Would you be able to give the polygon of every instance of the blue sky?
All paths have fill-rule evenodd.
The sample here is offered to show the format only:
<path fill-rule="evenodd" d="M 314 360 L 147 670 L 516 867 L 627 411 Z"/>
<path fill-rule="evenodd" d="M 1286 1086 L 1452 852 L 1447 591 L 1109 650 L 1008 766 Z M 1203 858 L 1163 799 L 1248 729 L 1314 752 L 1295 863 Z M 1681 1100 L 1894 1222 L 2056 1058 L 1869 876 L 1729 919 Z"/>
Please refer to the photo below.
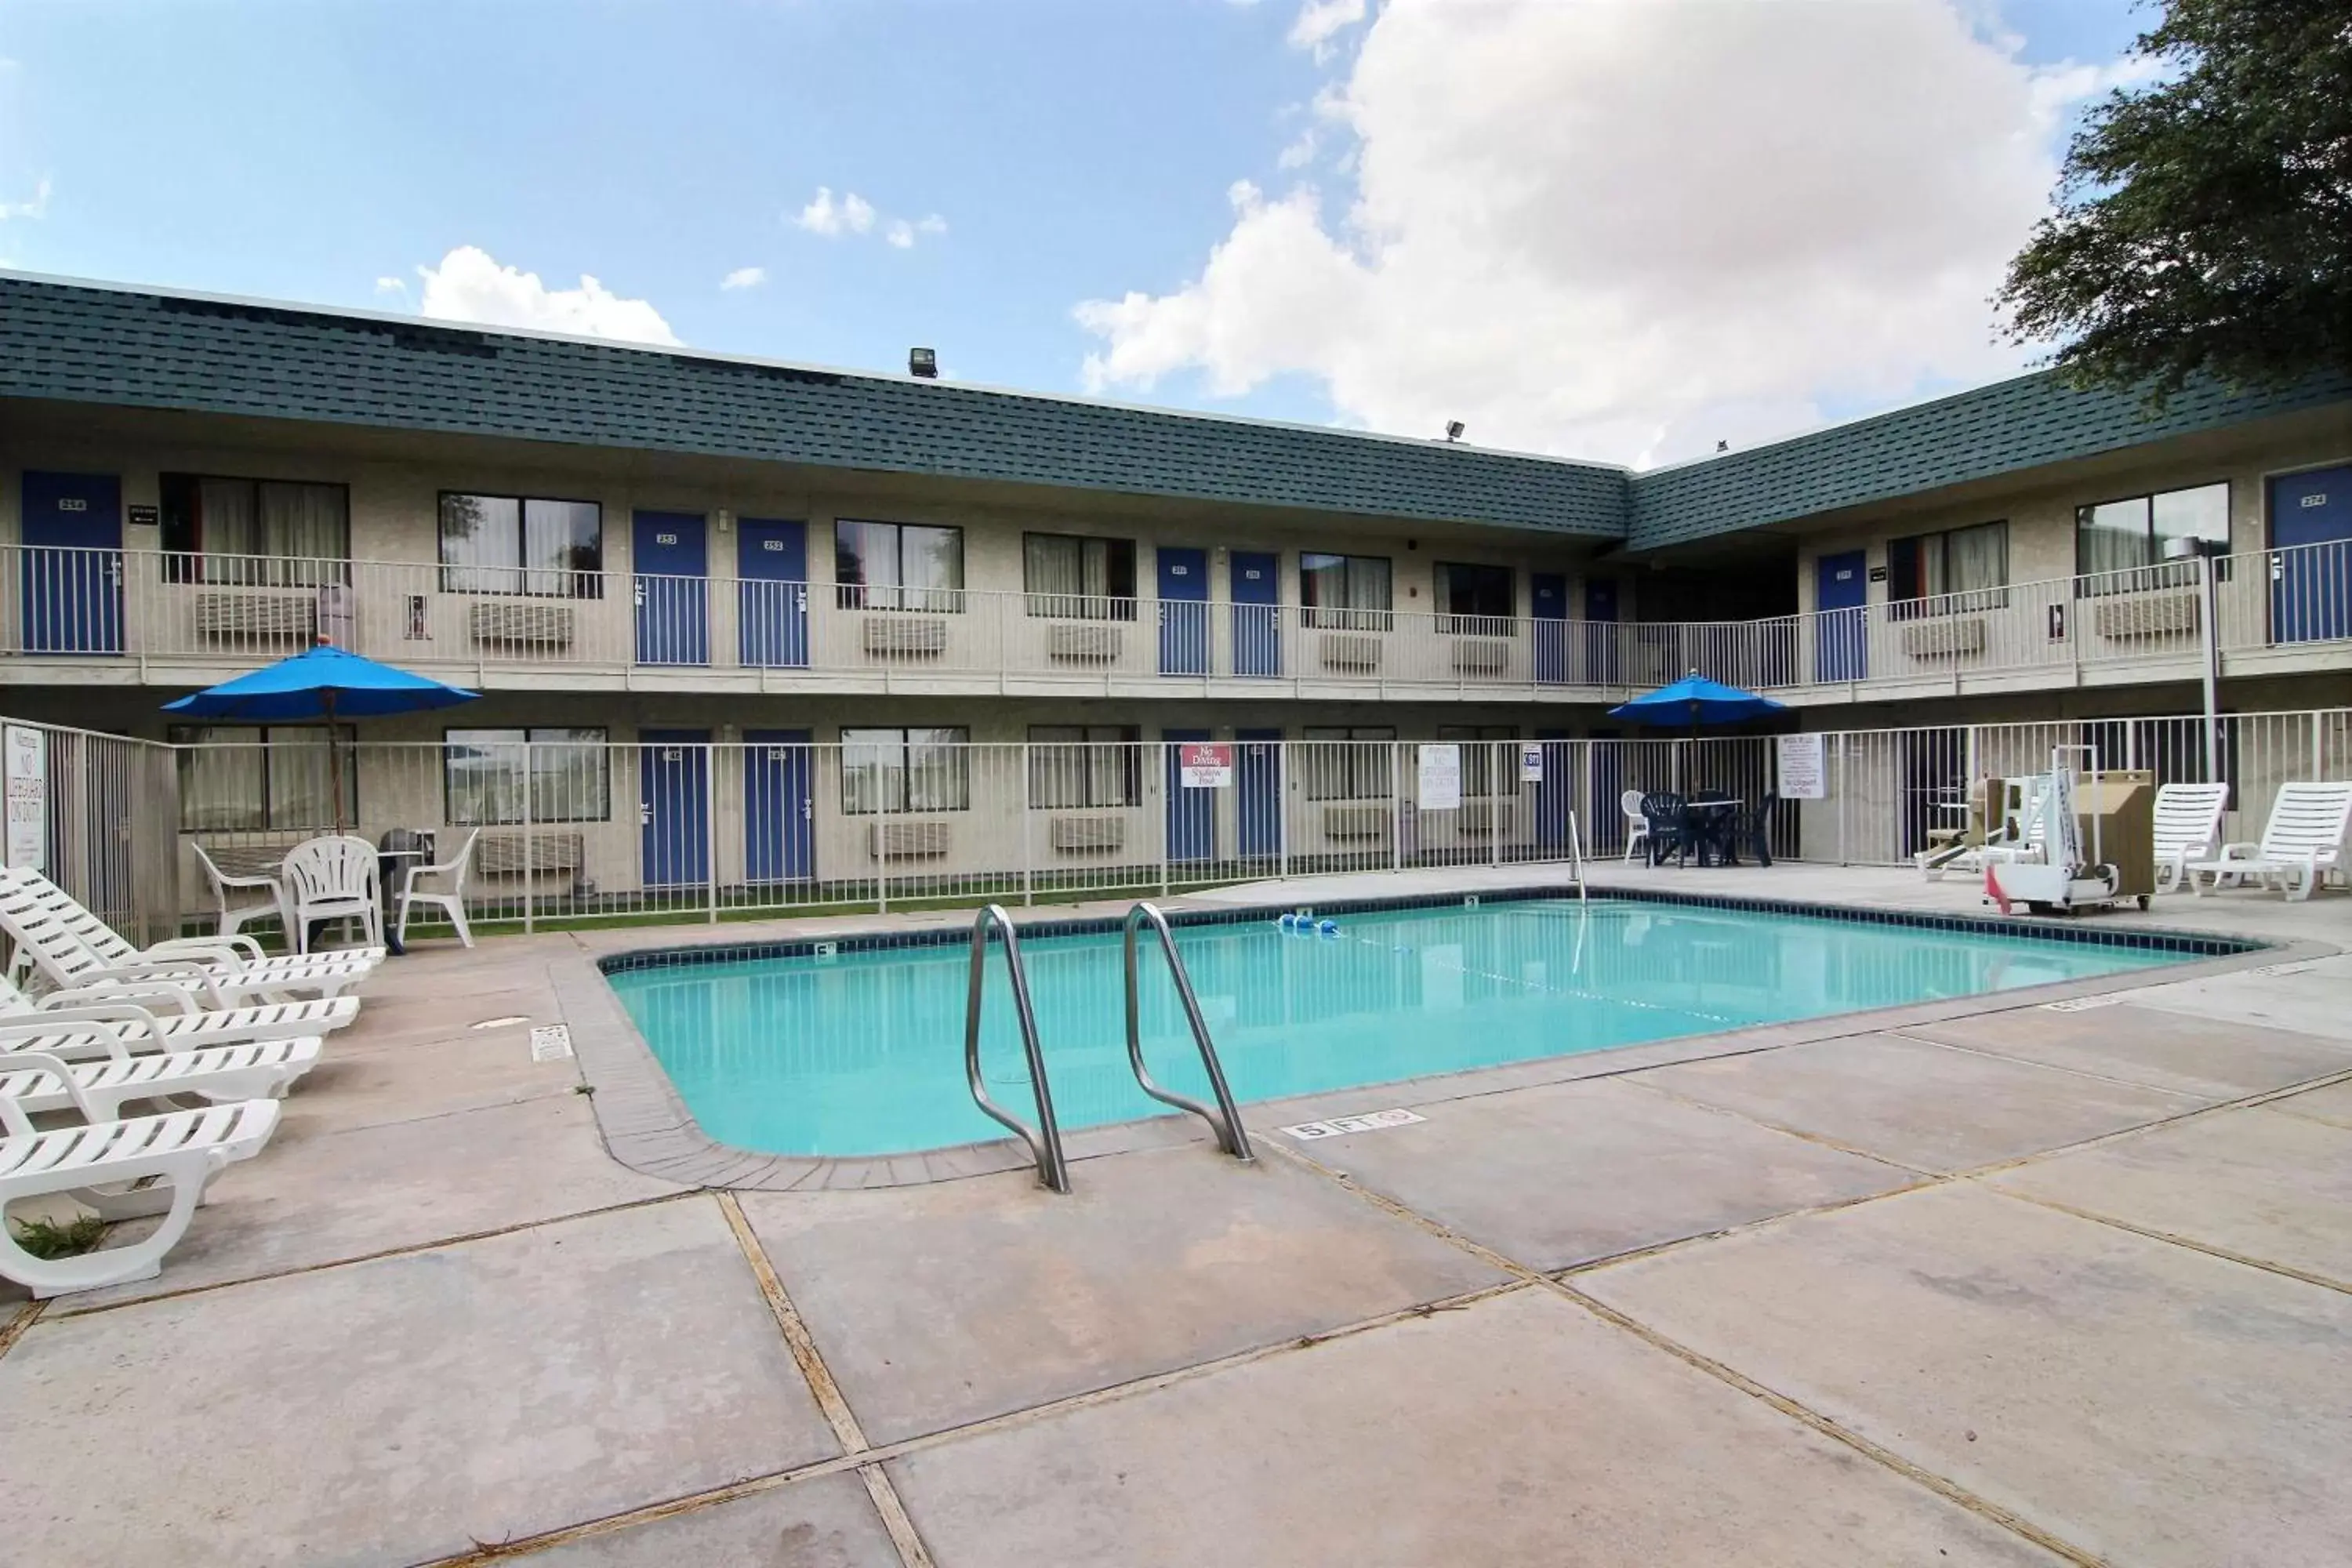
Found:
<path fill-rule="evenodd" d="M 208 3 L 0 0 L 0 259 L 23 269 L 377 309 L 415 309 L 425 267 L 467 245 L 565 289 L 590 273 L 616 296 L 648 301 L 679 339 L 699 347 L 859 367 L 901 369 L 908 344 L 931 343 L 961 379 L 1298 418 L 1416 426 L 1421 412 L 1347 389 L 1350 373 L 1311 353 L 1268 351 L 1237 371 L 1195 344 L 1088 378 L 1085 362 L 1114 340 L 1079 324 L 1073 308 L 1132 293 L 1171 301 L 1241 226 L 1231 187 L 1246 180 L 1272 197 L 1307 186 L 1336 236 L 1358 166 L 1330 127 L 1317 157 L 1285 165 L 1321 90 L 1348 84 L 1367 25 L 1340 29 L 1319 50 L 1291 42 L 1300 0 L 1041 0 L 718 4 Z M 1971 0 L 1969 20 L 2016 34 L 2022 66 L 2113 60 L 2147 16 L 2115 0 L 2011 0 L 1991 23 Z M 1809 369 L 1772 405 L 1835 416 L 1883 398 L 1885 376 Z M 824 237 L 793 223 L 821 185 L 875 209 L 867 231 Z M 945 227 L 894 247 L 888 226 L 936 216 Z M 762 269 L 757 287 L 721 288 L 730 271 Z M 1894 375 L 1932 388 L 1935 367 Z"/>

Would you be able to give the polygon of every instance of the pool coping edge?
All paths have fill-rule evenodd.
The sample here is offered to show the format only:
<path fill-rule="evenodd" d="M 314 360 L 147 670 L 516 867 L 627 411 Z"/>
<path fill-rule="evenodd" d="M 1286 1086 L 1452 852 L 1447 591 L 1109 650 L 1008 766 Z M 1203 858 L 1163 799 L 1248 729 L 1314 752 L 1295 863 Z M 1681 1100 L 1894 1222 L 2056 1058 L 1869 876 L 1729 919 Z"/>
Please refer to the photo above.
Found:
<path fill-rule="evenodd" d="M 962 923 L 757 942 L 685 944 L 596 955 L 582 949 L 550 959 L 548 971 L 606 1152 L 628 1169 L 687 1186 L 773 1192 L 814 1192 L 912 1185 L 1030 1169 L 1034 1162 L 1017 1139 L 1005 1138 L 887 1156 L 777 1155 L 722 1142 L 704 1132 L 606 977 L 646 968 L 814 955 L 820 942 L 845 952 L 956 945 L 970 940 Z M 1606 899 L 2042 938 L 2182 952 L 2184 963 L 1961 998 L 1840 1014 L 1328 1090 L 1244 1108 L 1253 1130 L 1398 1105 L 1428 1104 L 2029 1007 L 2338 953 L 2333 944 L 2299 939 L 2281 942 L 2168 928 L 2120 931 L 2029 917 L 1972 916 L 1806 900 L 1608 888 Z M 1210 1141 L 1205 1123 L 1181 1113 L 1066 1131 L 1066 1152 L 1071 1162 Z M 1314 905 L 1318 915 L 1558 899 L 1572 889 L 1538 886 L 1336 900 Z M 1241 923 L 1274 919 L 1297 905 L 1171 907 L 1167 917 L 1174 926 Z M 1034 915 L 1016 921 L 1024 937 L 1117 932 L 1119 917 Z"/>

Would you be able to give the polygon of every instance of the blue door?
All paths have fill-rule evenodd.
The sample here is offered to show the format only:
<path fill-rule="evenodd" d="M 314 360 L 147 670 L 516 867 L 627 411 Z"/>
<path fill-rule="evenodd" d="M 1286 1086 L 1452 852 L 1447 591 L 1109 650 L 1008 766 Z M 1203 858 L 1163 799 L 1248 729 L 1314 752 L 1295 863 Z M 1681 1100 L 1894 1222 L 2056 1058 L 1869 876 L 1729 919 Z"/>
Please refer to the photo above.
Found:
<path fill-rule="evenodd" d="M 1536 843 L 1549 850 L 1564 849 L 1569 842 L 1569 826 L 1574 809 L 1575 782 L 1571 777 L 1572 735 L 1565 730 L 1538 731 L 1537 741 L 1543 772 L 1534 789 Z M 1591 850 L 1595 825 L 1583 825 L 1584 849 Z"/>
<path fill-rule="evenodd" d="M 1283 840 L 1283 789 L 1281 774 L 1281 728 L 1236 730 L 1236 820 L 1238 852 L 1244 858 L 1276 859 L 1281 855 Z"/>
<path fill-rule="evenodd" d="M 641 865 L 646 889 L 699 886 L 709 879 L 709 731 L 647 730 L 640 732 Z"/>
<path fill-rule="evenodd" d="M 744 737 L 744 792 L 746 824 L 746 876 L 752 884 L 814 880 L 813 732 L 803 730 L 746 731 Z"/>
<path fill-rule="evenodd" d="M 1565 683 L 1568 678 L 1565 643 L 1566 579 L 1563 574 L 1533 574 L 1530 578 L 1533 621 L 1533 659 L 1535 678 L 1538 683 Z"/>
<path fill-rule="evenodd" d="M 1858 550 L 1818 557 L 1816 607 L 1821 613 L 1816 622 L 1816 680 L 1822 682 L 1855 681 L 1867 675 L 1867 572 L 1865 552 Z"/>
<path fill-rule="evenodd" d="M 121 512 L 119 477 L 26 471 L 22 479 L 22 542 L 26 548 L 22 586 L 25 645 L 26 652 L 119 653 L 121 648 Z"/>
<path fill-rule="evenodd" d="M 1234 552 L 1230 556 L 1229 584 L 1233 622 L 1234 674 L 1245 677 L 1280 677 L 1282 669 L 1279 595 L 1279 557 L 1274 553 Z"/>
<path fill-rule="evenodd" d="M 701 665 L 709 663 L 705 519 L 698 514 L 637 511 L 634 520 L 633 552 L 635 616 L 635 663 L 646 665 Z"/>
<path fill-rule="evenodd" d="M 1611 687 L 1620 680 L 1616 622 L 1619 615 L 1618 587 L 1614 580 L 1586 577 L 1584 581 L 1584 670 L 1587 683 Z"/>
<path fill-rule="evenodd" d="M 2277 478 L 2270 483 L 2269 515 L 2273 554 L 2270 558 L 2273 642 L 2282 643 L 2352 637 L 2352 466 Z"/>
<path fill-rule="evenodd" d="M 1209 669 L 1206 554 L 1202 549 L 1160 547 L 1156 552 L 1160 617 L 1160 672 L 1165 674 L 1206 675 Z"/>
<path fill-rule="evenodd" d="M 1181 747 L 1185 742 L 1206 742 L 1213 737 L 1209 730 L 1164 730 L 1167 807 L 1167 858 L 1171 861 L 1205 860 L 1214 858 L 1216 791 L 1212 788 L 1184 788 L 1181 774 Z"/>
<path fill-rule="evenodd" d="M 742 519 L 739 533 L 739 658 L 746 668 L 803 668 L 808 664 L 805 525 L 799 521 Z"/>

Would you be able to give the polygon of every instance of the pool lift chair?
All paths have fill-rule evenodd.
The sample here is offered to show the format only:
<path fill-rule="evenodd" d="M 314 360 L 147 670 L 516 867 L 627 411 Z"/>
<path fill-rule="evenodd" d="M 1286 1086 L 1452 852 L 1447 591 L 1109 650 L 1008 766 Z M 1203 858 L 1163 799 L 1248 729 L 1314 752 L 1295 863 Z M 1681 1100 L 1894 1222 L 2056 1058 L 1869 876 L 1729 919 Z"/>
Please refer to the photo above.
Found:
<path fill-rule="evenodd" d="M 2088 815 L 2090 843 L 2083 843 L 2084 816 L 2078 815 L 2075 775 L 2064 754 L 2080 752 L 2091 759 L 2087 769 L 2094 795 L 2099 794 L 2100 773 L 2093 749 L 2085 746 L 2053 747 L 2050 772 L 2036 781 L 2027 804 L 2019 849 L 2009 853 L 1982 852 L 1983 901 L 2005 915 L 2020 903 L 2033 914 L 2072 913 L 2135 900 L 2145 910 L 2150 901 L 2146 889 L 2128 886 L 2120 853 L 2110 858 L 2103 840 L 2109 812 L 2094 808 Z M 2024 853 L 2026 846 L 2038 846 L 2038 853 Z"/>

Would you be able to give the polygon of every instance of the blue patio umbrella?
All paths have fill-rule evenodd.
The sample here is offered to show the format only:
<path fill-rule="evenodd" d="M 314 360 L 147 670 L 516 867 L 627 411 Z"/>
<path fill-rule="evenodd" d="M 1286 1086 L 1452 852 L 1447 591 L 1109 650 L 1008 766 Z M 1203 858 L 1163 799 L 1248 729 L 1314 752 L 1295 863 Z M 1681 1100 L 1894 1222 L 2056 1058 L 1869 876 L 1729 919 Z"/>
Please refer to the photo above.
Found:
<path fill-rule="evenodd" d="M 323 721 L 328 726 L 331 784 L 338 829 L 343 826 L 341 759 L 332 727 L 339 718 L 375 717 L 442 708 L 475 700 L 478 694 L 374 661 L 324 643 L 299 654 L 163 705 L 166 711 L 209 719 L 254 721 Z"/>
<path fill-rule="evenodd" d="M 1645 725 L 1664 726 L 1687 723 L 1695 732 L 1702 724 L 1728 724 L 1785 711 L 1785 704 L 1704 678 L 1695 669 L 1684 679 L 1633 699 L 1608 711 L 1611 717 Z"/>

